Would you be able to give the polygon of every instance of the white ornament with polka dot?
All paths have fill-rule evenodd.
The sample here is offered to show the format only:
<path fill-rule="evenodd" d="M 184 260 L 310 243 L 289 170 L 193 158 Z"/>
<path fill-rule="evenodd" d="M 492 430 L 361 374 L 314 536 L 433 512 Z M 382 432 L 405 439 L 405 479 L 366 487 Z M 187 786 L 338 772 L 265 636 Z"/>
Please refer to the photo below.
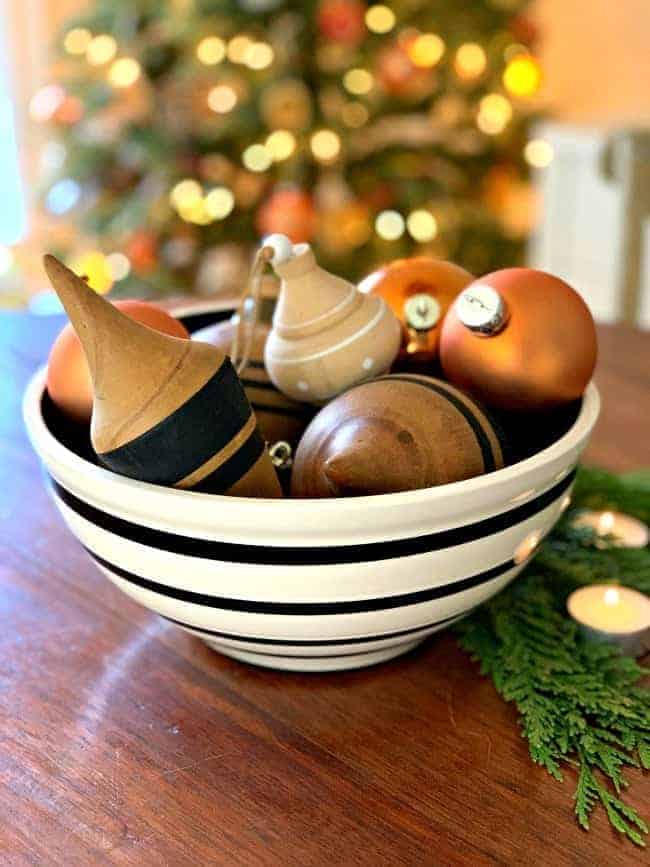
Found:
<path fill-rule="evenodd" d="M 350 386 L 383 373 L 389 369 L 398 352 L 401 336 L 401 324 L 380 296 L 361 294 L 353 284 L 320 268 L 308 243 L 293 245 L 283 236 L 276 235 L 265 238 L 263 245 L 273 247 L 272 265 L 283 282 L 265 352 L 265 364 L 270 377 L 278 388 L 291 398 L 316 404 L 324 403 Z"/>

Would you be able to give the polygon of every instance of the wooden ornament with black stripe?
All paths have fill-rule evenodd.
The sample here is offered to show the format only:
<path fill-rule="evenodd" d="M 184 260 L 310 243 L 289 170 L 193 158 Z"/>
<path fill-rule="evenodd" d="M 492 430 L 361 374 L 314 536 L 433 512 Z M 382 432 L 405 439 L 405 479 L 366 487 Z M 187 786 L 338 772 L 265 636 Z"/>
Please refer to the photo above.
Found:
<path fill-rule="evenodd" d="M 307 428 L 295 455 L 291 492 L 296 497 L 332 497 L 380 494 L 431 487 L 470 478 L 504 467 L 504 445 L 501 435 L 482 407 L 473 398 L 446 382 L 422 375 L 398 374 L 379 378 L 352 388 L 322 409 Z"/>
<path fill-rule="evenodd" d="M 101 463 L 116 473 L 150 483 L 246 497 L 279 497 L 282 493 L 254 415 L 238 377 L 227 357 L 212 345 L 166 336 L 135 322 L 88 288 L 87 284 L 51 255 L 44 260 L 47 273 L 81 341 L 92 376 L 94 397 L 90 439 Z"/>
<path fill-rule="evenodd" d="M 248 362 L 240 375 L 247 396 L 255 412 L 261 434 L 269 444 L 286 440 L 294 450 L 307 425 L 316 412 L 314 407 L 294 400 L 284 394 L 271 381 L 264 363 L 264 349 L 270 330 L 276 297 L 263 297 L 260 307 L 260 319 L 255 328 Z M 194 333 L 192 338 L 212 344 L 226 354 L 230 353 L 237 324 L 235 318 L 206 327 Z"/>

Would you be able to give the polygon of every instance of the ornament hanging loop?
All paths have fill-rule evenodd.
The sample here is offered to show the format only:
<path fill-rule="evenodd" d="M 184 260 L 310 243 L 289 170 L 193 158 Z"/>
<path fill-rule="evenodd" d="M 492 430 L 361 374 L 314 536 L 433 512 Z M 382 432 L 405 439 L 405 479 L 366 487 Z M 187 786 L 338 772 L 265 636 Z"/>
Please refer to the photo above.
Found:
<path fill-rule="evenodd" d="M 237 313 L 237 322 L 231 349 L 231 361 L 238 374 L 241 374 L 249 362 L 257 325 L 259 320 L 262 281 L 266 265 L 270 262 L 274 254 L 273 248 L 265 244 L 257 252 L 254 259 L 246 286 L 241 297 Z"/>

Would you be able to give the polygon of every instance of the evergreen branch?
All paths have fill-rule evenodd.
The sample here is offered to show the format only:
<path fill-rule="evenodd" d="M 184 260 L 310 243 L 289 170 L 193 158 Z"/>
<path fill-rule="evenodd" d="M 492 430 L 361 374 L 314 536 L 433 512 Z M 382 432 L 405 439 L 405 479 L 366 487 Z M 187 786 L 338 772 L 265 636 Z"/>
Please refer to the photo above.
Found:
<path fill-rule="evenodd" d="M 650 690 L 640 682 L 650 672 L 611 646 L 586 641 L 566 612 L 566 598 L 575 587 L 602 582 L 618 583 L 650 593 L 650 550 L 594 547 L 592 532 L 573 528 L 569 514 L 552 533 L 533 562 L 515 583 L 456 627 L 461 646 L 480 664 L 481 673 L 490 676 L 502 698 L 517 705 L 522 735 L 527 740 L 532 761 L 543 766 L 556 780 L 562 780 L 562 765 L 575 765 L 579 773 L 574 797 L 576 818 L 580 826 L 588 831 L 593 810 L 603 808 L 612 827 L 637 846 L 643 846 L 648 827 L 642 816 L 621 797 L 628 784 L 623 772 L 627 766 L 650 770 Z M 619 478 L 600 470 L 581 469 L 575 482 L 574 505 L 579 508 L 615 509 L 650 521 L 650 477 L 646 472 Z"/>

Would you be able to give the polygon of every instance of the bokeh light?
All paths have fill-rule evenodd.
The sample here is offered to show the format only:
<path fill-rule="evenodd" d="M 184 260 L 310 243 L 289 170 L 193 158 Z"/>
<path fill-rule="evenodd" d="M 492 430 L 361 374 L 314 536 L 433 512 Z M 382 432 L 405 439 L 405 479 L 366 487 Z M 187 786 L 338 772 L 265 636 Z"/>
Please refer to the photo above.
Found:
<path fill-rule="evenodd" d="M 102 65 L 112 60 L 117 52 L 117 42 L 110 34 L 100 34 L 91 39 L 86 50 L 86 57 L 89 63 L 96 66 Z"/>
<path fill-rule="evenodd" d="M 254 172 L 262 172 L 267 170 L 271 164 L 272 160 L 272 156 L 269 150 L 263 144 L 253 144 L 246 148 L 242 156 L 242 160 L 245 167 Z"/>
<path fill-rule="evenodd" d="M 341 110 L 341 117 L 344 124 L 349 127 L 354 128 L 358 128 L 364 125 L 367 121 L 369 117 L 369 111 L 361 102 L 349 102 Z"/>
<path fill-rule="evenodd" d="M 253 41 L 250 37 L 244 34 L 239 34 L 234 37 L 228 42 L 227 49 L 227 57 L 232 63 L 245 64 L 247 53 Z"/>
<path fill-rule="evenodd" d="M 180 181 L 174 186 L 170 194 L 170 200 L 173 207 L 179 211 L 184 208 L 190 208 L 202 200 L 203 192 L 201 185 L 194 179 L 187 178 Z"/>
<path fill-rule="evenodd" d="M 45 199 L 46 208 L 54 215 L 61 215 L 69 211 L 77 204 L 81 196 L 81 188 L 77 181 L 71 178 L 63 178 L 55 183 L 48 192 Z"/>
<path fill-rule="evenodd" d="M 116 87 L 125 88 L 135 84 L 141 73 L 141 68 L 139 63 L 136 59 L 128 57 L 123 57 L 113 62 L 109 70 L 108 76 L 110 83 Z"/>
<path fill-rule="evenodd" d="M 395 27 L 396 19 L 394 12 L 387 6 L 382 4 L 377 4 L 369 7 L 365 15 L 365 19 L 366 25 L 370 31 L 379 34 L 384 34 L 389 32 Z"/>
<path fill-rule="evenodd" d="M 542 139 L 532 139 L 526 145 L 524 149 L 524 156 L 529 165 L 535 168 L 545 168 L 551 163 L 554 155 L 554 150 L 552 145 L 548 142 Z"/>
<path fill-rule="evenodd" d="M 378 214 L 375 221 L 375 230 L 380 237 L 386 240 L 396 240 L 403 235 L 405 228 L 405 223 L 401 214 L 394 210 L 385 210 Z"/>
<path fill-rule="evenodd" d="M 113 280 L 117 282 L 126 278 L 129 274 L 131 270 L 131 264 L 129 258 L 124 254 L 120 252 L 115 252 L 110 254 L 106 257 L 108 266 Z"/>
<path fill-rule="evenodd" d="M 91 32 L 87 28 L 78 27 L 70 30 L 66 33 L 63 41 L 63 45 L 66 52 L 73 55 L 80 55 L 85 53 L 92 38 Z"/>
<path fill-rule="evenodd" d="M 250 69 L 257 70 L 261 70 L 270 66 L 274 59 L 274 52 L 272 48 L 268 43 L 262 42 L 252 42 L 245 51 L 245 63 Z"/>
<path fill-rule="evenodd" d="M 234 196 L 231 190 L 223 186 L 219 186 L 212 189 L 206 196 L 204 202 L 206 212 L 215 219 L 223 219 L 230 214 L 234 207 L 235 201 Z"/>
<path fill-rule="evenodd" d="M 441 59 L 445 51 L 445 44 L 442 38 L 436 34 L 432 33 L 426 33 L 418 36 L 408 45 L 408 54 L 413 64 L 419 67 L 428 68 L 435 66 Z"/>
<path fill-rule="evenodd" d="M 503 131 L 511 119 L 513 112 L 512 107 L 507 98 L 497 93 L 490 93 L 481 99 L 477 120 L 477 124 L 480 130 L 485 133 L 491 135 L 497 135 Z"/>
<path fill-rule="evenodd" d="M 372 89 L 374 82 L 373 76 L 368 70 L 361 68 L 353 68 L 346 72 L 343 79 L 344 87 L 351 93 L 355 95 L 363 95 L 367 93 Z"/>
<path fill-rule="evenodd" d="M 340 154 L 341 142 L 339 136 L 334 131 L 325 129 L 316 132 L 311 136 L 310 143 L 311 149 L 314 156 L 317 160 L 324 162 L 329 162 L 335 159 Z"/>
<path fill-rule="evenodd" d="M 487 62 L 486 54 L 482 46 L 477 43 L 468 42 L 461 45 L 458 49 L 455 56 L 454 65 L 455 70 L 460 79 L 471 80 L 479 77 L 485 70 Z"/>
<path fill-rule="evenodd" d="M 408 217 L 406 223 L 409 234 L 417 241 L 422 243 L 430 241 L 436 237 L 438 229 L 437 223 L 434 216 L 428 210 L 422 209 L 418 209 L 411 212 Z"/>
<path fill-rule="evenodd" d="M 100 251 L 90 251 L 80 255 L 69 264 L 72 270 L 81 277 L 85 278 L 87 285 L 99 294 L 105 294 L 110 291 L 113 284 L 113 277 L 107 257 Z"/>
<path fill-rule="evenodd" d="M 224 114 L 229 112 L 234 108 L 237 103 L 237 95 L 234 89 L 228 85 L 223 84 L 214 86 L 209 92 L 207 101 L 211 110 L 219 114 Z"/>
<path fill-rule="evenodd" d="M 226 46 L 224 41 L 217 36 L 207 36 L 200 40 L 196 48 L 196 54 L 199 61 L 207 66 L 219 64 L 226 57 Z"/>
<path fill-rule="evenodd" d="M 294 134 L 287 130 L 275 130 L 266 138 L 265 146 L 271 155 L 273 160 L 277 162 L 288 159 L 293 153 L 296 147 L 296 140 Z"/>
<path fill-rule="evenodd" d="M 541 84 L 542 75 L 540 66 L 536 59 L 530 55 L 517 55 L 507 65 L 503 74 L 503 83 L 507 90 L 516 97 L 530 97 L 537 93 Z"/>
<path fill-rule="evenodd" d="M 57 110 L 62 104 L 66 97 L 66 92 L 59 84 L 50 84 L 42 87 L 35 93 L 30 102 L 29 107 L 29 112 L 32 119 L 37 122 L 45 122 L 49 121 Z"/>

